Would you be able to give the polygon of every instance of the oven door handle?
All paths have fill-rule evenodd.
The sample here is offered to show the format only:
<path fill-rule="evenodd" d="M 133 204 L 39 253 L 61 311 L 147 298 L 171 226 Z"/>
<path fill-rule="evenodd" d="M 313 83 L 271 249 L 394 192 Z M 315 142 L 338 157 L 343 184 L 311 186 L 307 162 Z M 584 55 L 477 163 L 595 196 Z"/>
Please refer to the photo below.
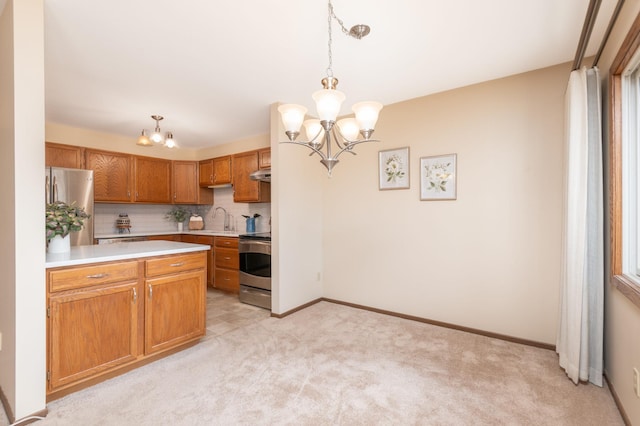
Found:
<path fill-rule="evenodd" d="M 251 241 L 240 241 L 238 246 L 239 254 L 246 253 L 255 253 L 262 254 L 271 255 L 271 242 Z"/>

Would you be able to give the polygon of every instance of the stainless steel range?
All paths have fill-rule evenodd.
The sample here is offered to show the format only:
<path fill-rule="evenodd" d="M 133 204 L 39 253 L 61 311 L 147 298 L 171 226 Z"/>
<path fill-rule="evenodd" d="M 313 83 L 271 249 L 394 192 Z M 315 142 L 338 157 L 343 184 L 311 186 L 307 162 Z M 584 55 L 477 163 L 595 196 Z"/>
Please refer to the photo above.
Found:
<path fill-rule="evenodd" d="M 240 286 L 239 299 L 241 302 L 261 307 L 267 309 L 271 309 L 271 233 L 256 233 L 254 234 L 244 234 L 239 236 L 239 270 Z"/>

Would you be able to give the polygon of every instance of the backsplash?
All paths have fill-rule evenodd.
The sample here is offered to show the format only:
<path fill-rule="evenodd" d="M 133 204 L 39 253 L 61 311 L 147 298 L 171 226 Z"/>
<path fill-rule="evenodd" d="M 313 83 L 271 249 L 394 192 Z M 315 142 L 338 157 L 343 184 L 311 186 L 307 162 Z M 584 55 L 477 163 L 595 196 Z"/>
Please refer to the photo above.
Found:
<path fill-rule="evenodd" d="M 165 215 L 174 205 L 140 204 L 114 204 L 96 203 L 94 209 L 94 232 L 96 236 L 117 233 L 116 221 L 120 213 L 127 213 L 131 222 L 131 233 L 158 232 L 175 232 L 177 227 L 175 223 L 166 219 Z M 232 218 L 232 224 L 238 233 L 245 233 L 245 219 L 242 215 L 252 216 L 256 213 L 261 215 L 256 220 L 256 232 L 266 232 L 270 231 L 269 222 L 271 214 L 271 203 L 233 203 L 233 188 L 216 188 L 214 192 L 214 205 L 184 205 L 185 208 L 202 216 L 207 230 L 223 230 L 224 224 L 224 216 L 221 211 L 214 217 L 214 211 L 216 207 L 223 207 Z"/>

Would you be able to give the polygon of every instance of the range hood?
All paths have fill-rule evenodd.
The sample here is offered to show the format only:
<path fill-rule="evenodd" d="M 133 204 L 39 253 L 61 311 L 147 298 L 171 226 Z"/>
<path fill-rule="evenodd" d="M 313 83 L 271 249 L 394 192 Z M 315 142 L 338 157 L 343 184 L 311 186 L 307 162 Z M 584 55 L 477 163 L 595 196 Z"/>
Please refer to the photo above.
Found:
<path fill-rule="evenodd" d="M 250 179 L 253 180 L 267 182 L 271 182 L 271 169 L 260 169 L 250 174 Z"/>

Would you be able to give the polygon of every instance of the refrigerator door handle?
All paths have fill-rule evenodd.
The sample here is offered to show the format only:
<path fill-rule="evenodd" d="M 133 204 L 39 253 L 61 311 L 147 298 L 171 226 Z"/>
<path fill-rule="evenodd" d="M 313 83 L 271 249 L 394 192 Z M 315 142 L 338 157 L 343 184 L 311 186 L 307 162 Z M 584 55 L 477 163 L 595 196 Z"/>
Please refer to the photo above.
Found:
<path fill-rule="evenodd" d="M 45 201 L 48 205 L 51 201 L 50 196 L 50 180 L 49 176 L 46 176 L 45 179 Z"/>
<path fill-rule="evenodd" d="M 52 187 L 53 193 L 53 202 L 57 202 L 58 200 L 58 193 L 57 180 L 56 176 L 53 176 L 53 183 Z"/>

